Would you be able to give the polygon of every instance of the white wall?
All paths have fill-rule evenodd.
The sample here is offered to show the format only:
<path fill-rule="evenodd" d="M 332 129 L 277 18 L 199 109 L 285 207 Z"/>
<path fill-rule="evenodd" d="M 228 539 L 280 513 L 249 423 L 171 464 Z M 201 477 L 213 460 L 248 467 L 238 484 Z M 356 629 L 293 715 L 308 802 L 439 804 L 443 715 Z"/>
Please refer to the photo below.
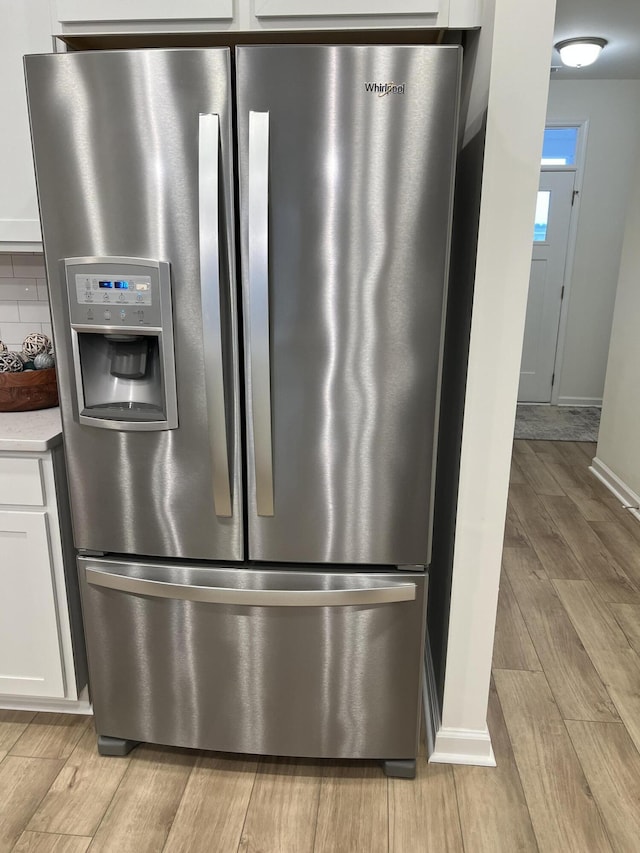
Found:
<path fill-rule="evenodd" d="M 640 80 L 564 80 L 550 82 L 547 119 L 557 121 L 589 119 L 585 170 L 578 215 L 578 229 L 570 287 L 567 328 L 559 387 L 559 403 L 586 402 L 600 403 L 603 392 L 611 326 L 631 177 L 635 167 L 635 154 L 640 136 Z"/>
<path fill-rule="evenodd" d="M 488 28 L 487 41 L 480 49 L 491 51 L 484 163 L 467 386 L 466 390 L 445 683 L 441 725 L 436 737 L 432 761 L 490 764 L 493 758 L 486 717 L 512 442 L 531 257 L 531 245 L 547 95 L 556 0 L 495 0 L 493 35 Z"/>
<path fill-rule="evenodd" d="M 0 339 L 10 350 L 19 351 L 27 334 L 34 332 L 43 332 L 51 337 L 52 333 L 44 266 L 43 254 L 16 254 L 0 253 Z"/>
<path fill-rule="evenodd" d="M 637 160 L 625 233 L 606 377 L 601 424 L 596 459 L 604 465 L 636 495 L 640 495 L 640 155 Z"/>

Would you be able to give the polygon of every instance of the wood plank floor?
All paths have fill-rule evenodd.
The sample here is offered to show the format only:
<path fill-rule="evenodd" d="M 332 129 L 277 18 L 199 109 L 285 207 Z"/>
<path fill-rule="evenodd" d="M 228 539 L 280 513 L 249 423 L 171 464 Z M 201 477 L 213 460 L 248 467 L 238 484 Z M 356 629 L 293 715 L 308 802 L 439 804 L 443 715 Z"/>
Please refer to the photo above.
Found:
<path fill-rule="evenodd" d="M 0 853 L 168 852 L 247 853 L 475 853 L 640 851 L 640 526 L 587 470 L 596 446 L 589 444 L 517 441 L 514 451 L 488 720 L 498 764 L 497 768 L 431 765 L 421 755 L 416 781 L 387 780 L 376 764 L 261 759 L 143 746 L 124 759 L 98 757 L 90 718 L 0 710 Z"/>

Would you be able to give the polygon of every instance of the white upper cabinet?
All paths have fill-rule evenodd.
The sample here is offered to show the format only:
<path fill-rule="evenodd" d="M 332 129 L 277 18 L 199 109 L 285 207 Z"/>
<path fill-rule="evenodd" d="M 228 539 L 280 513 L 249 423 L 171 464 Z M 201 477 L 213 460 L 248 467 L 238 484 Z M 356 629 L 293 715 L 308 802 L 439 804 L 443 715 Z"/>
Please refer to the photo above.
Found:
<path fill-rule="evenodd" d="M 232 30 L 276 30 L 415 28 L 470 28 L 478 25 L 481 0 L 365 0 L 183 0 L 179 4 L 173 0 L 52 0 L 60 33 L 125 32 L 186 30 L 199 31 Z"/>
<path fill-rule="evenodd" d="M 226 20 L 233 18 L 233 0 L 176 0 L 56 0 L 57 19 L 61 23 L 84 23 L 105 22 L 148 21 L 205 20 L 209 19 Z"/>
<path fill-rule="evenodd" d="M 392 3 L 387 0 L 255 0 L 255 14 L 257 18 L 282 17 L 304 18 L 329 16 L 338 18 L 351 15 L 380 16 L 396 16 L 401 14 L 424 15 L 437 15 L 440 10 L 441 0 L 396 0 Z"/>
<path fill-rule="evenodd" d="M 2 89 L 0 148 L 0 251 L 23 248 L 31 251 L 38 248 L 41 238 L 30 138 L 23 68 L 23 55 L 29 53 L 44 53 L 52 51 L 52 30 L 48 0 L 20 0 L 20 2 L 3 3 L 2 26 L 0 30 L 0 78 Z"/>

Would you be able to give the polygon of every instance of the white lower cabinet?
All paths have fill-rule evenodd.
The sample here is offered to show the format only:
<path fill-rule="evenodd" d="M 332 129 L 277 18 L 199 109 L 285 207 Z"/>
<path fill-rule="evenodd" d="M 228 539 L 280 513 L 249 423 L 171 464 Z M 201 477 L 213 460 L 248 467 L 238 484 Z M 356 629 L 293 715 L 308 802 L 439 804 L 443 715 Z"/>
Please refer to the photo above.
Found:
<path fill-rule="evenodd" d="M 64 698 L 65 692 L 54 582 L 47 530 L 47 520 L 45 512 L 15 512 L 0 510 L 0 551 L 2 558 L 0 575 L 0 694 L 10 694 Z"/>
<path fill-rule="evenodd" d="M 0 452 L 0 618 L 0 708 L 22 707 L 46 710 L 76 705 L 87 680 L 79 596 L 71 534 L 62 445 L 43 452 Z"/>

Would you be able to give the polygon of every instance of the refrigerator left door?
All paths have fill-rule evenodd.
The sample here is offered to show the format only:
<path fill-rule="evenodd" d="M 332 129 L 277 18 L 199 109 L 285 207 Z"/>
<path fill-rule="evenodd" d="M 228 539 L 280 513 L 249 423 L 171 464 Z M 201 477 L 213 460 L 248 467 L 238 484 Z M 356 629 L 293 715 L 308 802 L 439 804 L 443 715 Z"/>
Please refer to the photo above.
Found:
<path fill-rule="evenodd" d="M 88 550 L 178 558 L 241 560 L 244 548 L 235 268 L 230 55 L 228 49 L 184 50 L 105 51 L 29 56 L 25 60 L 28 96 L 70 484 L 76 548 Z M 172 344 L 172 366 L 177 397 L 177 417 L 139 428 L 115 416 L 81 422 L 78 399 L 87 399 L 89 379 L 76 369 L 70 316 L 69 280 L 80 288 L 76 274 L 85 273 L 97 285 L 134 280 L 126 260 L 145 264 L 155 299 L 153 266 L 169 273 L 160 277 L 159 297 L 171 306 L 169 328 L 162 328 L 163 341 Z M 123 378 L 122 363 L 140 354 L 115 352 L 123 341 L 96 308 L 93 319 L 71 318 L 91 344 L 103 342 L 104 386 L 122 408 L 114 388 L 126 381 L 135 386 L 140 368 Z M 126 298 L 121 291 L 95 290 L 100 301 Z M 113 326 L 128 307 L 117 305 Z M 69 263 L 81 263 L 69 277 Z"/>

